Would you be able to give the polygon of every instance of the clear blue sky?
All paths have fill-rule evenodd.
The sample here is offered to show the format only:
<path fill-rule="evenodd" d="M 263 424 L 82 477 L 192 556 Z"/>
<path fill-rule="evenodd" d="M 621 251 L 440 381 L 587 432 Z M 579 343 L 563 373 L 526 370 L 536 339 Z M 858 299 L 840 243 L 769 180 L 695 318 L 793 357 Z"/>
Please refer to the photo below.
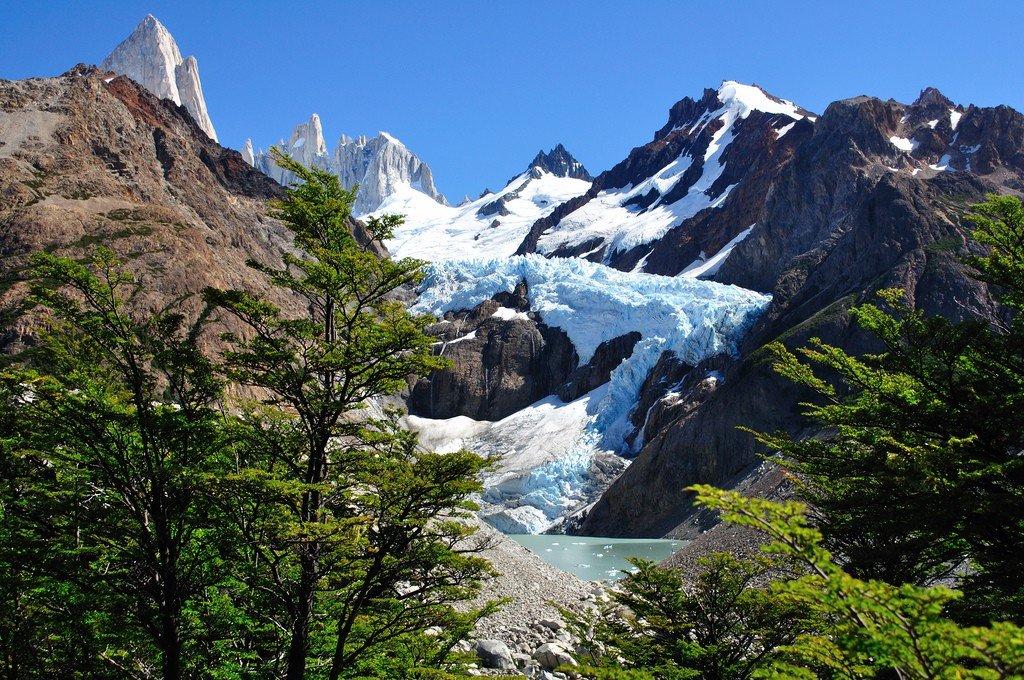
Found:
<path fill-rule="evenodd" d="M 1019 0 L 846 2 L 782 0 L 744 1 L 479 1 L 249 2 L 0 0 L 0 78 L 11 79 L 59 74 L 79 62 L 98 63 L 150 11 L 170 29 L 184 54 L 197 56 L 209 112 L 223 144 L 239 149 L 247 136 L 263 147 L 289 135 L 294 125 L 319 112 L 331 148 L 339 136 L 391 131 L 433 168 L 438 187 L 453 200 L 501 185 L 525 166 L 538 149 L 562 143 L 595 174 L 624 158 L 630 149 L 649 140 L 674 102 L 729 78 L 757 85 L 819 113 L 831 100 L 865 94 L 911 102 L 925 85 L 936 86 L 956 102 L 1024 107 L 1024 3 Z"/>

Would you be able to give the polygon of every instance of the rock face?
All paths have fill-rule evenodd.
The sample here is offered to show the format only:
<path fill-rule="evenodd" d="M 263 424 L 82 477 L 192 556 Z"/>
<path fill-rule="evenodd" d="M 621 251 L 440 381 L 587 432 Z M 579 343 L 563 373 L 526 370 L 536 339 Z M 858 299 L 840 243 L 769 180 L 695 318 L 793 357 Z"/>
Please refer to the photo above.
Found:
<path fill-rule="evenodd" d="M 582 521 L 581 532 L 593 535 L 652 536 L 693 536 L 691 498 L 678 490 L 696 482 L 728 486 L 760 465 L 753 437 L 737 429 L 740 425 L 766 431 L 781 429 L 800 436 L 813 433 L 797 405 L 810 397 L 772 372 L 763 344 L 778 339 L 795 349 L 815 336 L 855 354 L 882 349 L 850 321 L 849 308 L 873 300 L 875 290 L 902 287 L 911 306 L 955 319 L 996 317 L 1003 314 L 984 285 L 966 275 L 959 258 L 971 251 L 964 214 L 988 192 L 1019 194 L 1024 187 L 1024 116 L 1006 107 L 984 108 L 955 106 L 934 89 L 928 89 L 911 105 L 862 97 L 832 103 L 786 164 L 779 168 L 748 237 L 737 245 L 716 275 L 717 280 L 772 293 L 772 305 L 744 341 L 741 360 L 718 364 L 714 391 L 701 388 L 710 367 L 697 365 L 679 387 L 652 399 L 642 452 Z"/>
<path fill-rule="evenodd" d="M 283 197 L 281 187 L 246 164 L 237 152 L 222 148 L 200 130 L 185 109 L 157 97 L 126 76 L 109 80 L 109 73 L 82 65 L 57 78 L 0 82 L 0 308 L 19 299 L 26 289 L 18 276 L 31 252 L 44 249 L 75 257 L 86 257 L 98 243 L 111 247 L 130 268 L 149 283 L 135 303 L 143 310 L 154 310 L 185 294 L 197 293 L 205 286 L 230 287 L 266 291 L 266 277 L 245 265 L 247 259 L 270 265 L 280 265 L 282 253 L 290 248 L 290 239 L 281 225 L 266 215 L 266 200 Z M 10 349 L 32 343 L 33 318 L 25 317 L 0 339 L 0 348 Z M 294 301 L 273 298 L 288 310 Z M 184 306 L 201 304 L 194 298 Z"/>
<path fill-rule="evenodd" d="M 512 295 L 507 294 L 480 304 L 473 311 L 446 314 L 442 322 L 428 328 L 428 332 L 438 337 L 437 353 L 451 360 L 454 366 L 421 379 L 413 386 L 409 401 L 410 414 L 442 420 L 460 415 L 477 420 L 492 421 L 499 420 L 554 392 L 576 367 L 579 359 L 565 332 L 545 326 L 529 309 L 524 284 Z"/>
<path fill-rule="evenodd" d="M 767 94 L 760 88 L 727 81 L 717 90 L 706 89 L 701 100 L 685 98 L 671 108 L 668 121 L 649 144 L 634 149 L 625 160 L 597 177 L 588 193 L 565 204 L 534 224 L 517 253 L 537 252 L 553 257 L 582 257 L 628 271 L 636 270 L 659 274 L 713 277 L 722 261 L 755 221 L 775 175 L 791 158 L 795 149 L 813 133 L 813 115 L 792 103 Z"/>
<path fill-rule="evenodd" d="M 277 146 L 307 167 L 315 167 L 338 175 L 343 188 L 360 185 L 352 214 L 361 215 L 376 211 L 384 200 L 404 188 L 414 190 L 447 207 L 447 201 L 435 187 L 431 169 L 397 139 L 383 131 L 371 139 L 361 136 L 354 139 L 343 134 L 333 152 L 329 152 L 324 137 L 319 116 L 315 112 L 308 122 L 297 125 L 287 142 L 280 140 Z M 284 185 L 295 179 L 276 166 L 268 154 L 261 148 L 250 163 Z"/>
<path fill-rule="evenodd" d="M 131 78 L 158 97 L 171 100 L 176 104 L 185 107 L 199 126 L 212 140 L 217 141 L 217 136 L 207 111 L 200 80 L 197 60 L 191 56 L 183 59 L 176 43 L 170 33 L 156 18 L 149 13 L 128 38 L 116 47 L 102 62 L 101 68 Z"/>
<path fill-rule="evenodd" d="M 578 161 L 560 143 L 547 153 L 541 149 L 530 164 L 530 168 L 537 168 L 542 171 L 549 173 L 557 177 L 563 177 L 583 180 L 588 182 L 594 179 L 582 164 Z"/>

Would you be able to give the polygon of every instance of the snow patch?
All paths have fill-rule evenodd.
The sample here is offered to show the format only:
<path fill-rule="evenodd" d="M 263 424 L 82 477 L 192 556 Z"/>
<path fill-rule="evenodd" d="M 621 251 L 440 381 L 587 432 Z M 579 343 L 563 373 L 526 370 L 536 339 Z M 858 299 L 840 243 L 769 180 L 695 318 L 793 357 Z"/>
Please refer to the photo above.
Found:
<path fill-rule="evenodd" d="M 505 307 L 499 307 L 492 315 L 492 316 L 502 320 L 509 321 L 517 319 L 527 320 L 529 318 L 527 313 L 523 312 L 519 312 L 513 309 Z"/>
<path fill-rule="evenodd" d="M 952 129 L 955 131 L 962 116 L 962 113 L 954 109 L 950 109 L 950 121 Z"/>
<path fill-rule="evenodd" d="M 918 144 L 916 140 L 904 138 L 894 135 L 889 137 L 889 141 L 900 150 L 910 152 L 917 148 Z"/>
<path fill-rule="evenodd" d="M 724 246 L 711 258 L 706 258 L 702 252 L 700 257 L 681 271 L 678 276 L 696 278 L 715 275 L 729 256 L 734 248 L 748 236 L 757 224 L 753 224 L 735 237 Z"/>

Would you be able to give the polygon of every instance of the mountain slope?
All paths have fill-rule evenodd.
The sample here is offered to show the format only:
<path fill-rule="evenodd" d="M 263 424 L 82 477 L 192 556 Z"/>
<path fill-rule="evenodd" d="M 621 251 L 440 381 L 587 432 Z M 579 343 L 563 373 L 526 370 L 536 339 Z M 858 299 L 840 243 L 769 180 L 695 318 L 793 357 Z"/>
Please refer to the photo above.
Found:
<path fill-rule="evenodd" d="M 791 158 L 794 149 L 811 135 L 813 115 L 790 102 L 773 97 L 757 87 L 726 80 L 718 90 L 706 90 L 701 100 L 685 98 L 672 107 L 668 121 L 649 144 L 634 149 L 624 161 L 598 176 L 588 194 L 562 206 L 533 226 L 517 252 L 536 252 L 555 257 L 583 257 L 619 268 L 671 275 L 712 275 L 711 266 L 700 265 L 734 243 L 753 224 L 775 172 Z"/>
<path fill-rule="evenodd" d="M 207 111 L 200 81 L 197 60 L 191 56 L 183 59 L 176 43 L 166 28 L 149 13 L 128 38 L 117 46 L 102 62 L 101 68 L 133 79 L 158 97 L 168 99 L 186 108 L 203 131 L 216 142 L 217 136 Z"/>
<path fill-rule="evenodd" d="M 539 152 L 526 170 L 509 181 L 505 187 L 496 193 L 485 191 L 477 200 L 466 202 L 456 207 L 438 206 L 427 201 L 417 192 L 407 189 L 399 189 L 379 206 L 377 213 L 398 213 L 406 216 L 406 220 L 388 243 L 389 250 L 397 257 L 413 257 L 434 261 L 485 256 L 508 256 L 513 254 L 533 223 L 549 214 L 559 205 L 585 193 L 590 188 L 590 174 L 560 143 L 549 152 Z"/>
<path fill-rule="evenodd" d="M 45 249 L 77 257 L 86 256 L 98 243 L 109 246 L 148 284 L 134 302 L 142 310 L 153 310 L 208 285 L 260 290 L 268 288 L 265 277 L 246 266 L 247 259 L 277 265 L 291 242 L 280 223 L 265 216 L 266 200 L 283 196 L 281 187 L 246 164 L 237 152 L 222 148 L 210 139 L 184 109 L 155 96 L 132 80 L 80 65 L 60 77 L 0 82 L 0 303 L 16 302 L 25 290 L 19 278 L 30 252 Z M 7 347 L 32 342 L 33 320 L 26 316 L 0 343 Z M 286 308 L 294 302 L 278 299 Z M 194 300 L 185 302 L 186 307 L 198 305 Z"/>

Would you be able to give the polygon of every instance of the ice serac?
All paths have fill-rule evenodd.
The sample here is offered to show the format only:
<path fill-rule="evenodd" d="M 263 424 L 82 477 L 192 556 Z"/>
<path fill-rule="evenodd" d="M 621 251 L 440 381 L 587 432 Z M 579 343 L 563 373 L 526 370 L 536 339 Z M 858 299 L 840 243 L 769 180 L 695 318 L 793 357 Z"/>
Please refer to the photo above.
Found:
<path fill-rule="evenodd" d="M 167 29 L 149 13 L 128 38 L 117 46 L 101 63 L 102 68 L 133 79 L 158 97 L 171 100 L 187 109 L 201 129 L 216 142 L 217 136 L 209 116 L 202 91 L 197 61 L 193 56 L 183 59 L 175 41 Z"/>
<path fill-rule="evenodd" d="M 397 191 L 380 205 L 377 211 L 406 214 L 406 222 L 398 228 L 388 246 L 392 254 L 435 261 L 486 256 L 511 256 L 537 220 L 544 218 L 559 206 L 586 193 L 591 185 L 589 172 L 560 144 L 548 152 L 540 152 L 520 175 L 513 177 L 499 192 L 483 191 L 476 200 L 467 200 L 452 209 L 430 204 L 417 192 Z"/>
<path fill-rule="evenodd" d="M 684 98 L 670 109 L 668 123 L 655 133 L 653 141 L 633 150 L 626 159 L 596 178 L 590 191 L 559 207 L 533 225 L 516 252 L 536 252 L 555 257 L 582 257 L 625 270 L 675 275 L 685 270 L 696 271 L 700 264 L 721 254 L 755 220 L 779 168 L 789 161 L 794 151 L 813 132 L 813 115 L 791 102 L 774 97 L 758 87 L 725 80 L 717 90 L 707 89 L 700 99 Z M 705 268 L 701 276 L 711 277 L 715 273 Z"/>

